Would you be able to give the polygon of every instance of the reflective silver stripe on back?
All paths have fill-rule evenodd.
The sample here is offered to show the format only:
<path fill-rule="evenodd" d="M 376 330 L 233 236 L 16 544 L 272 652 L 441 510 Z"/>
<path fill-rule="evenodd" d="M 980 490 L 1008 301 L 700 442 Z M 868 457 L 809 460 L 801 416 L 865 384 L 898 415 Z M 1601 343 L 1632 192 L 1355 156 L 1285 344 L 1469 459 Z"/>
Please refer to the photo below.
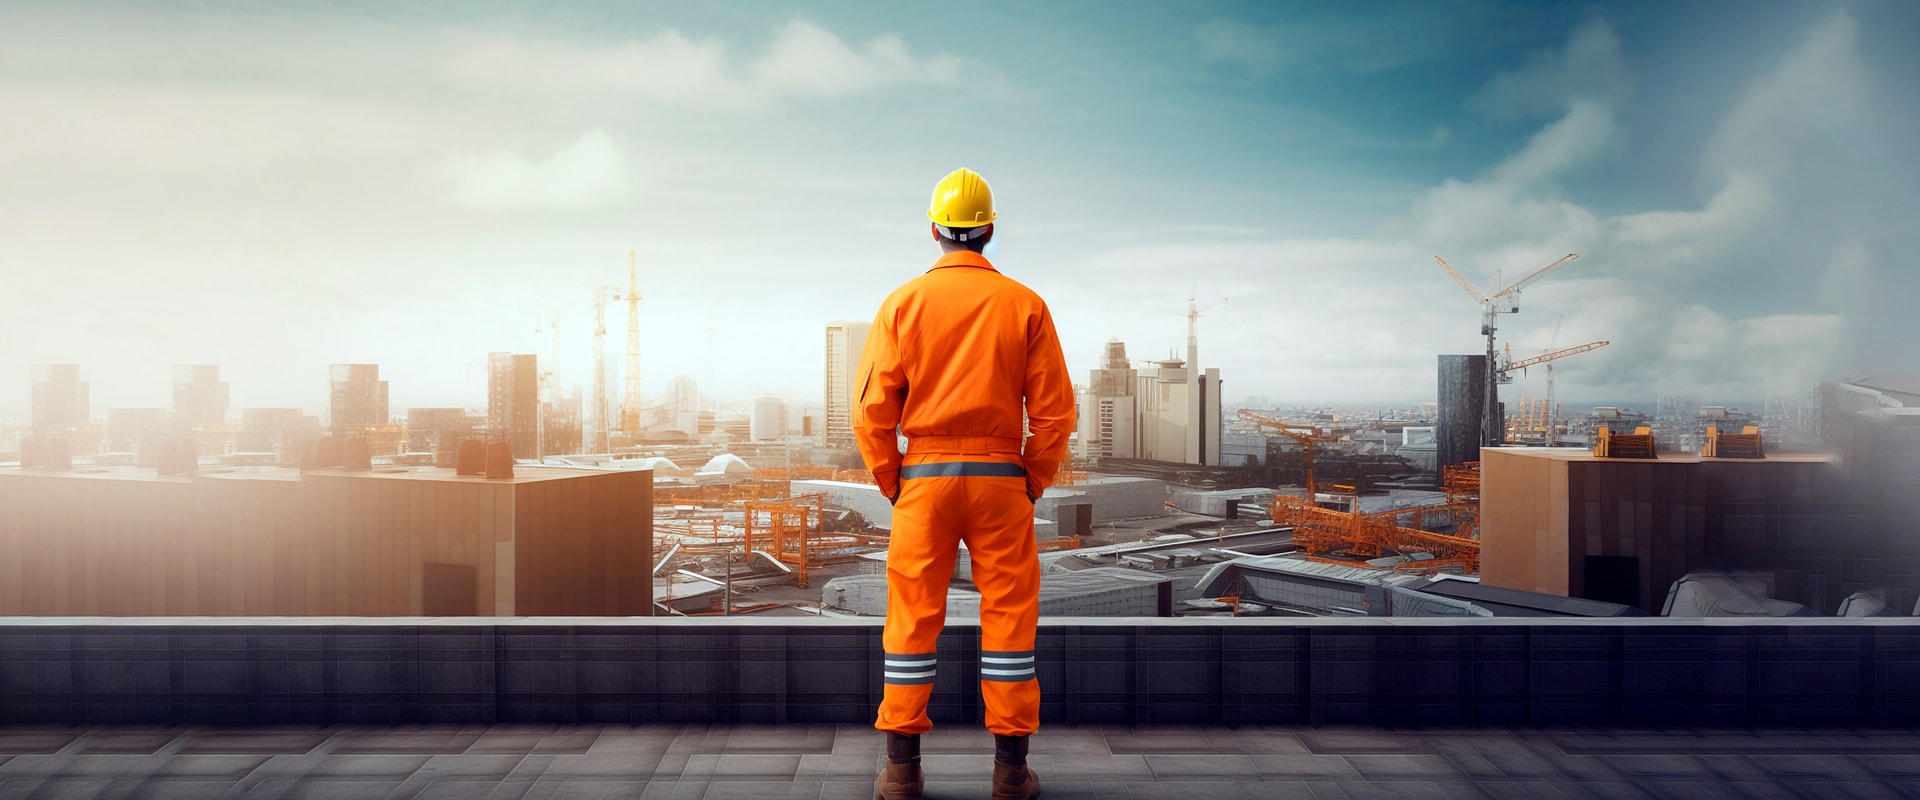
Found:
<path fill-rule="evenodd" d="M 901 480 L 930 477 L 964 477 L 968 476 L 983 477 L 1026 477 L 1027 473 L 1021 465 L 1001 462 L 962 462 L 944 462 L 907 465 L 902 467 L 898 475 Z"/>

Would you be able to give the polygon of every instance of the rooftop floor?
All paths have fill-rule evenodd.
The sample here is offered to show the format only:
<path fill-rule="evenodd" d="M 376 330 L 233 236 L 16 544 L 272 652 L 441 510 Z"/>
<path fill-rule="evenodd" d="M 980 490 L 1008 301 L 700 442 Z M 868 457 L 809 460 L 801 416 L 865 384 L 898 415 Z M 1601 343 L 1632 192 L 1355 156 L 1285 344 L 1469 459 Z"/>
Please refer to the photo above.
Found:
<path fill-rule="evenodd" d="M 884 740 L 867 725 L 689 725 L 278 726 L 266 728 L 0 727 L 0 797 L 197 798 L 489 798 L 868 798 Z M 1034 737 L 1030 759 L 1048 799 L 1109 798 L 1360 800 L 1364 798 L 1920 798 L 1920 729 L 1454 728 L 1422 731 L 1296 726 L 1196 727 L 1050 726 Z M 922 744 L 929 799 L 985 797 L 992 738 L 979 729 L 948 728 L 929 733 Z"/>

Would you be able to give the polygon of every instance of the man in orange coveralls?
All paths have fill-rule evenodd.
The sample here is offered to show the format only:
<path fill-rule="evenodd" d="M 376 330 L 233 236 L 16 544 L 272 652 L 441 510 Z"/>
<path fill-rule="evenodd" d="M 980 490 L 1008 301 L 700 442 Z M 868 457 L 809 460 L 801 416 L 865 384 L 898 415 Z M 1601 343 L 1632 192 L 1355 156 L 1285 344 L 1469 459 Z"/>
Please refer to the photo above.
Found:
<path fill-rule="evenodd" d="M 895 505 L 887 563 L 888 603 L 884 635 L 883 697 L 875 727 L 888 735 L 888 763 L 876 780 L 875 797 L 887 800 L 922 797 L 918 736 L 932 727 L 926 711 L 936 672 L 936 639 L 944 624 L 947 594 L 959 543 L 966 542 L 980 599 L 980 676 L 987 728 L 996 736 L 992 797 L 1017 800 L 1038 796 L 1038 780 L 1026 766 L 1028 737 L 1038 727 L 1039 691 L 1033 660 L 1040 577 L 1032 506 L 1057 473 L 1076 423 L 1073 390 L 1049 310 L 1038 294 L 997 271 L 981 252 L 993 234 L 996 215 L 988 182 L 969 169 L 955 170 L 936 185 L 928 213 L 933 237 L 945 252 L 930 269 L 887 297 L 871 326 L 857 372 L 859 394 L 851 418 L 858 445 L 879 489 Z M 897 449 L 896 428 L 909 441 L 905 455 Z"/>

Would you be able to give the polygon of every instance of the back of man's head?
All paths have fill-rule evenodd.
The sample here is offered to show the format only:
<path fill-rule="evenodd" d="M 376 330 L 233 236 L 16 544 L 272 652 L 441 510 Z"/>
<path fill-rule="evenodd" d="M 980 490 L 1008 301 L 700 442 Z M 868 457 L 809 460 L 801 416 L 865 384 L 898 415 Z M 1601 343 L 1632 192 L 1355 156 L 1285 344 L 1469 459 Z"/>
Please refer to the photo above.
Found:
<path fill-rule="evenodd" d="M 994 234 L 994 224 L 990 224 L 968 228 L 946 228 L 944 232 L 938 224 L 933 225 L 933 236 L 939 243 L 944 253 L 965 250 L 976 252 L 982 252 Z"/>

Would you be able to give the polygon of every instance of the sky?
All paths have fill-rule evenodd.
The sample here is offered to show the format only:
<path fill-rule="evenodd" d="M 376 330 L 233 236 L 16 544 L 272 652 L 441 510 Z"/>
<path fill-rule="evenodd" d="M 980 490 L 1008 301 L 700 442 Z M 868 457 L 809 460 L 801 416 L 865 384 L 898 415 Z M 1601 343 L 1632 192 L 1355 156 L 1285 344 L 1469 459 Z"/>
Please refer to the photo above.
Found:
<path fill-rule="evenodd" d="M 1221 369 L 1228 402 L 1404 405 L 1434 400 L 1436 354 L 1480 352 L 1478 307 L 1433 261 L 1440 254 L 1486 291 L 1573 252 L 1582 257 L 1525 290 L 1500 331 L 1516 357 L 1601 339 L 1611 346 L 1560 362 L 1557 392 L 1570 406 L 1683 392 L 1712 403 L 1803 393 L 1822 378 L 1920 370 L 1908 313 L 1918 296 L 1920 141 L 1920 6 L 1891 0 L 1850 2 L 981 4 L 956 17 L 901 3 L 326 4 L 0 3 L 0 426 L 24 421 L 30 363 L 80 363 L 98 415 L 110 407 L 166 407 L 171 364 L 220 364 L 236 407 L 324 407 L 328 363 L 380 363 L 396 416 L 409 406 L 484 406 L 487 352 L 551 353 L 558 319 L 561 383 L 590 384 L 593 287 L 626 284 L 629 250 L 639 262 L 644 389 L 653 403 L 674 375 L 691 375 L 727 404 L 768 393 L 820 406 L 825 324 L 870 318 L 883 298 L 938 257 L 923 216 L 933 183 L 963 165 L 991 181 L 1002 218 L 988 257 L 1048 301 L 1077 382 L 1116 338 L 1137 361 L 1185 351 L 1188 297 L 1200 304 L 1200 364 Z M 618 385 L 627 311 L 607 308 L 610 384 Z M 1531 369 L 1508 394 L 1543 391 L 1543 374 Z"/>

